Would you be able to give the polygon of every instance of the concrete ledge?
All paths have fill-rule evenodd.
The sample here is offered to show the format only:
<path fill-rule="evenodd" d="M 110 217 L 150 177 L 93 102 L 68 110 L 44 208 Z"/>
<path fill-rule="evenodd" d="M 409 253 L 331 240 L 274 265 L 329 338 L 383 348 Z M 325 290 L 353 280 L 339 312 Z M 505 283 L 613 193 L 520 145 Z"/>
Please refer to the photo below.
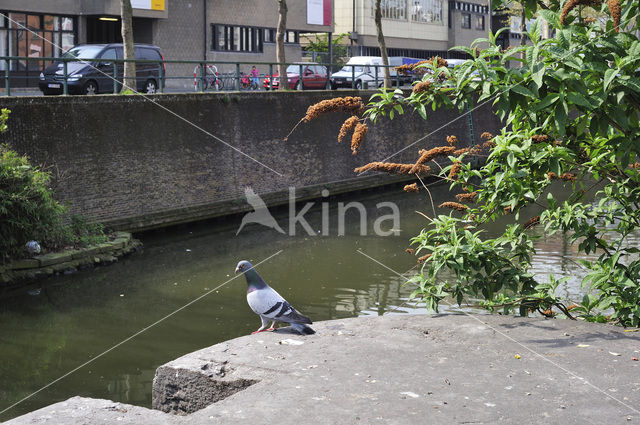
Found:
<path fill-rule="evenodd" d="M 79 249 L 68 250 L 40 255 L 6 264 L 0 267 L 0 286 L 12 284 L 21 281 L 44 277 L 61 272 L 71 272 L 81 268 L 92 266 L 98 264 L 108 264 L 116 261 L 118 257 L 129 254 L 141 246 L 141 242 L 133 238 L 131 234 L 126 232 L 116 232 L 115 239 L 111 241 L 97 245 Z"/>
<path fill-rule="evenodd" d="M 137 406 L 120 403 L 109 400 L 88 398 L 76 396 L 62 402 L 56 403 L 4 423 L 19 424 L 82 424 L 86 425 L 101 424 L 154 424 L 162 425 L 175 423 L 171 415 Z"/>
<path fill-rule="evenodd" d="M 244 336 L 188 354 L 158 368 L 153 387 L 153 405 L 168 411 L 186 410 L 196 400 L 203 400 L 201 393 L 240 380 L 250 380 L 258 382 L 184 417 L 103 400 L 73 398 L 12 420 L 8 424 L 106 423 L 115 419 L 115 413 L 105 410 L 111 405 L 123 411 L 117 420 L 122 423 L 229 424 L 341 424 L 345 423 L 418 424 L 504 423 L 575 424 L 594 423 L 605 424 L 640 423 L 640 362 L 632 360 L 640 355 L 640 333 L 608 325 L 554 319 L 493 316 L 472 316 L 451 314 L 438 316 L 402 315 L 339 320 L 315 323 L 316 335 L 304 337 L 291 333 L 285 328 L 275 332 Z M 181 410 L 170 407 L 179 391 Z"/>

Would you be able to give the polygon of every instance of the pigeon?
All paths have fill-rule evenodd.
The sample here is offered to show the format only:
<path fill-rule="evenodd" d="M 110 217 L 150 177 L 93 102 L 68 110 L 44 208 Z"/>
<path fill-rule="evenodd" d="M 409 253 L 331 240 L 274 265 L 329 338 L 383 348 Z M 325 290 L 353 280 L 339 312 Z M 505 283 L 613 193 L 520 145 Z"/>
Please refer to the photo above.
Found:
<path fill-rule="evenodd" d="M 252 266 L 250 262 L 244 260 L 239 262 L 234 273 L 244 273 L 247 283 L 247 301 L 252 310 L 261 317 L 262 325 L 254 334 L 264 331 L 274 331 L 276 322 L 281 322 L 288 323 L 299 333 L 303 335 L 308 335 L 315 334 L 315 331 L 306 324 L 312 324 L 311 320 L 297 311 L 279 294 L 266 283 Z M 270 328 L 266 329 L 270 320 L 271 322 Z"/>

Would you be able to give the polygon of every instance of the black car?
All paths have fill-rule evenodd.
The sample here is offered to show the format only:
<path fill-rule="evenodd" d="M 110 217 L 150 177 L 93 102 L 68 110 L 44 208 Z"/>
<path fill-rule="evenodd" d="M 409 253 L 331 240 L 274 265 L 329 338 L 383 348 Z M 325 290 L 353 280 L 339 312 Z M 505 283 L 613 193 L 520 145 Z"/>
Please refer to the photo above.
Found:
<path fill-rule="evenodd" d="M 109 44 L 88 44 L 75 46 L 67 51 L 62 57 L 84 59 L 80 61 L 67 61 L 67 84 L 69 94 L 83 94 L 112 93 L 114 89 L 114 63 L 109 61 L 113 59 L 123 59 L 123 46 L 120 42 Z M 164 72 L 164 58 L 159 47 L 145 44 L 134 44 L 135 59 L 153 60 L 158 62 L 136 62 L 136 91 L 144 93 L 155 93 L 163 82 L 161 78 L 161 66 Z M 40 73 L 39 89 L 46 95 L 63 93 L 64 70 L 62 61 L 56 61 Z M 116 79 L 118 92 L 122 87 L 122 79 L 124 71 L 124 63 L 118 63 Z"/>

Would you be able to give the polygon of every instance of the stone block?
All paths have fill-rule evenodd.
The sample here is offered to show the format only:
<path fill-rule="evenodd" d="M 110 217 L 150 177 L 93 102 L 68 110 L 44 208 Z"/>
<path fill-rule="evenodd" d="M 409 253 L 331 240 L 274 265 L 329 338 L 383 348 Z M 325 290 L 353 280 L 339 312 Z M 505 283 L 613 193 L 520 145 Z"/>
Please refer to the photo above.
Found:
<path fill-rule="evenodd" d="M 115 232 L 116 238 L 116 240 L 122 239 L 127 241 L 131 239 L 131 233 L 127 232 L 117 231 L 119 232 Z"/>
<path fill-rule="evenodd" d="M 84 251 L 80 249 L 76 249 L 78 250 L 72 250 L 68 252 L 71 254 L 72 260 L 77 260 L 83 258 L 85 255 Z"/>
<path fill-rule="evenodd" d="M 99 252 L 102 253 L 106 253 L 111 251 L 112 249 L 112 244 L 107 242 L 97 245 L 98 249 L 99 247 Z"/>
<path fill-rule="evenodd" d="M 29 258 L 31 259 L 23 259 L 15 261 L 9 264 L 9 267 L 14 270 L 20 270 L 27 269 L 36 268 L 40 266 L 40 264 L 38 260 L 34 258 Z"/>
<path fill-rule="evenodd" d="M 97 245 L 92 245 L 82 250 L 84 254 L 83 257 L 90 258 L 100 252 L 100 247 Z"/>
<path fill-rule="evenodd" d="M 70 261 L 72 257 L 69 252 L 56 252 L 54 253 L 50 253 L 38 256 L 33 258 L 38 259 L 40 267 L 49 266 L 54 264 L 58 264 L 63 262 Z"/>
<path fill-rule="evenodd" d="M 113 241 L 110 244 L 112 248 L 112 251 L 124 248 L 125 245 L 127 241 L 126 241 L 122 239 L 117 239 Z"/>

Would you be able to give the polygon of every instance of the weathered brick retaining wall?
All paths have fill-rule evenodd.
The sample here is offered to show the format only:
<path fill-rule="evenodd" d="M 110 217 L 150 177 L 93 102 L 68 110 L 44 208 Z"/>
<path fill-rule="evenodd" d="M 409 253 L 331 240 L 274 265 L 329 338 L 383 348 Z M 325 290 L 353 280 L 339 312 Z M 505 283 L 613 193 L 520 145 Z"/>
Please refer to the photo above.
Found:
<path fill-rule="evenodd" d="M 70 203 L 72 212 L 85 214 L 125 230 L 138 230 L 206 218 L 250 209 L 244 198 L 244 187 L 250 186 L 272 204 L 288 202 L 288 187 L 296 186 L 298 195 L 306 198 L 319 196 L 321 189 L 327 188 L 333 193 L 376 186 L 391 181 L 390 176 L 368 173 L 357 178 L 352 169 L 368 162 L 385 158 L 457 117 L 457 111 L 438 111 L 425 122 L 415 115 L 401 117 L 372 126 L 358 155 L 351 155 L 348 140 L 338 145 L 335 138 L 346 115 L 341 113 L 330 114 L 300 126 L 287 141 L 283 140 L 311 104 L 339 95 L 335 92 L 226 93 L 158 95 L 145 98 L 138 96 L 52 97 L 18 97 L 1 99 L 0 106 L 12 109 L 8 132 L 2 137 L 17 150 L 30 156 L 33 161 L 46 167 L 57 177 L 57 197 Z M 466 115 L 390 160 L 395 162 L 414 161 L 420 148 L 444 144 L 446 135 L 455 134 L 463 147 L 470 143 L 469 121 Z M 485 107 L 473 113 L 476 142 L 482 131 L 496 131 L 500 125 Z M 278 172 L 281 177 L 216 139 L 220 139 Z M 339 96 L 359 95 L 355 92 L 340 91 Z M 367 100 L 373 91 L 359 93 Z"/>

